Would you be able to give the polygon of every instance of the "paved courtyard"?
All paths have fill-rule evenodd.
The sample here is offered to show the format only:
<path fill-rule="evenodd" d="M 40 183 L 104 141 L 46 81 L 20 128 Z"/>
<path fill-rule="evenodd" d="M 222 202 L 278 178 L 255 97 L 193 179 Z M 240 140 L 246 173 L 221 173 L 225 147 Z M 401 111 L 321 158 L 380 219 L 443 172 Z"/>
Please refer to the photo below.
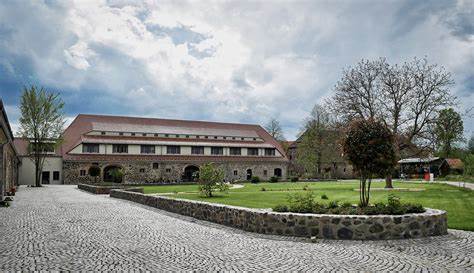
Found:
<path fill-rule="evenodd" d="M 98 196 L 83 192 L 72 186 L 48 186 L 41 188 L 31 188 L 21 187 L 11 208 L 0 208 L 0 271 L 15 270 L 215 270 L 242 270 L 251 271 L 274 270 L 282 271 L 293 270 L 315 271 L 338 270 L 362 270 L 377 271 L 381 270 L 408 271 L 420 270 L 449 271 L 474 270 L 474 233 L 450 230 L 450 235 L 438 237 L 408 240 L 364 242 L 358 241 L 332 241 L 328 240 L 311 243 L 307 240 L 254 234 L 177 215 L 106 196 Z"/>

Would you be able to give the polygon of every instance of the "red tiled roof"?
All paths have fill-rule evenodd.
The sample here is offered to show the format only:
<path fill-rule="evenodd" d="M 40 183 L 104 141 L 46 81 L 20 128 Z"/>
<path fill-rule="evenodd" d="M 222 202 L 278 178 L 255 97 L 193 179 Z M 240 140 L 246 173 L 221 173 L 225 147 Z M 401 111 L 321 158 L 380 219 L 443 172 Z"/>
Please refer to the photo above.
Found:
<path fill-rule="evenodd" d="M 461 159 L 455 158 L 447 158 L 446 161 L 450 167 L 450 168 L 455 169 L 463 169 L 464 167 L 464 165 Z"/>
<path fill-rule="evenodd" d="M 130 128 L 125 128 L 128 124 L 132 128 L 139 126 L 145 128 L 148 126 L 182 128 L 190 129 L 194 128 L 199 129 L 208 129 L 212 131 L 231 131 L 236 135 L 240 129 L 243 135 L 249 135 L 249 132 L 253 132 L 264 141 L 258 142 L 247 142 L 250 143 L 268 143 L 275 147 L 281 154 L 285 155 L 285 152 L 279 142 L 275 139 L 259 125 L 228 123 L 201 121 L 177 120 L 149 118 L 130 117 L 99 115 L 91 115 L 79 114 L 64 132 L 64 141 L 61 150 L 63 156 L 80 143 L 83 135 L 93 130 L 95 124 L 114 124 L 119 125 L 125 132 Z M 235 143 L 238 141 L 229 140 L 228 143 Z M 128 139 L 124 136 L 119 136 L 120 139 Z M 225 140 L 216 140 L 220 142 L 225 142 Z M 140 137 L 135 138 L 136 139 L 145 139 Z M 207 138 L 206 142 L 211 142 Z M 198 139 L 192 139 L 193 142 Z M 288 158 L 284 157 L 285 161 Z"/>
<path fill-rule="evenodd" d="M 28 146 L 29 142 L 27 139 L 21 138 L 15 138 L 14 141 L 14 145 L 16 149 L 19 156 L 27 155 L 28 153 Z"/>

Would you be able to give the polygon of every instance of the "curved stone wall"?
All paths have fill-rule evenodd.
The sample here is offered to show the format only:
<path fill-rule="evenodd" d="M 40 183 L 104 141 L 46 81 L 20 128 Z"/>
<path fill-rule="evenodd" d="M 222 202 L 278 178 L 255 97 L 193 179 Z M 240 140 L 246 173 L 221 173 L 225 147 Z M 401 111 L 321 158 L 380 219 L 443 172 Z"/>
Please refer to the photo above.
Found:
<path fill-rule="evenodd" d="M 203 202 L 148 195 L 122 190 L 112 190 L 110 196 L 135 202 L 168 211 L 253 232 L 268 234 L 304 237 L 313 237 L 329 239 L 343 239 L 368 240 L 414 238 L 447 234 L 447 219 L 446 212 L 441 210 L 427 209 L 426 213 L 399 215 L 375 215 L 371 216 L 357 215 L 330 215 L 287 213 L 279 213 L 268 210 L 244 208 Z"/>

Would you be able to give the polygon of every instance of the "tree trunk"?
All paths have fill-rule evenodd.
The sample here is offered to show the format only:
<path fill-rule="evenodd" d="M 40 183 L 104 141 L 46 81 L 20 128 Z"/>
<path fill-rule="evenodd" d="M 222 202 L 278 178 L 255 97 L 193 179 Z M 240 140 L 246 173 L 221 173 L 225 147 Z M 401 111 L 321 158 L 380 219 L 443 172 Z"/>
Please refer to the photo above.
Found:
<path fill-rule="evenodd" d="M 35 186 L 37 187 L 41 187 L 41 182 L 40 178 L 41 176 L 39 166 L 39 161 L 36 157 L 35 159 Z"/>
<path fill-rule="evenodd" d="M 385 188 L 391 188 L 389 189 L 393 188 L 392 179 L 392 174 L 390 174 L 386 176 L 385 181 L 386 183 Z"/>

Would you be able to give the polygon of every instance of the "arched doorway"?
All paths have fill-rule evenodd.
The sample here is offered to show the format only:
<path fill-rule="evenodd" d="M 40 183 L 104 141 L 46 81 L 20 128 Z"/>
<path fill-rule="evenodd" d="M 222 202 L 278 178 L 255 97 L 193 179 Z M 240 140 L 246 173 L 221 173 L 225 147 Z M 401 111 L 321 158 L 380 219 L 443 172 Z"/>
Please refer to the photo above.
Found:
<path fill-rule="evenodd" d="M 103 174 L 104 178 L 103 177 L 104 182 L 108 182 L 121 183 L 123 182 L 123 171 L 122 167 L 114 165 L 112 165 L 104 168 L 104 170 Z"/>
<path fill-rule="evenodd" d="M 274 176 L 277 177 L 281 177 L 282 175 L 282 169 L 280 168 L 275 168 L 274 171 Z"/>
<path fill-rule="evenodd" d="M 199 167 L 193 165 L 189 165 L 191 166 L 187 166 L 184 170 L 183 179 L 183 181 L 188 182 L 196 182 L 199 177 Z"/>
<path fill-rule="evenodd" d="M 250 181 L 252 177 L 252 169 L 247 169 L 247 175 L 246 179 Z"/>

